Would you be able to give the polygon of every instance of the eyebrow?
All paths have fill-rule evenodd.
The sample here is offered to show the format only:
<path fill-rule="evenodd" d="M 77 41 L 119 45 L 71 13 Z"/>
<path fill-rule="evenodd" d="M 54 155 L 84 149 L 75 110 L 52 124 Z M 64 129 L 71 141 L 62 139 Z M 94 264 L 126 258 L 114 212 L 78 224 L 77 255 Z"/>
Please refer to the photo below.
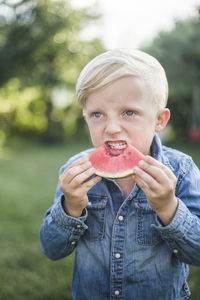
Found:
<path fill-rule="evenodd" d="M 102 106 L 101 108 L 99 107 L 91 109 L 86 109 L 85 110 L 84 109 L 85 113 L 90 113 L 88 114 L 95 112 L 99 112 L 97 111 L 101 112 L 102 110 Z"/>

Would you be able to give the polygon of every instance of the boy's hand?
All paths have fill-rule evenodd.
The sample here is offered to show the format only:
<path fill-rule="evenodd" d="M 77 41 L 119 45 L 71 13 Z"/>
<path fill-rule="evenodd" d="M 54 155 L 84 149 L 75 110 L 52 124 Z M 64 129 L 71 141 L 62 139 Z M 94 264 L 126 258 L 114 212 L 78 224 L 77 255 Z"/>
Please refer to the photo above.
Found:
<path fill-rule="evenodd" d="M 175 196 L 175 189 L 177 180 L 173 172 L 160 162 L 149 156 L 146 156 L 144 160 L 140 161 L 135 169 L 134 179 L 136 183 L 143 190 L 147 197 L 147 200 L 151 206 L 155 211 L 165 226 L 170 223 L 176 211 L 178 204 L 178 202 Z"/>
<path fill-rule="evenodd" d="M 87 157 L 83 157 L 75 162 L 65 170 L 59 178 L 61 188 L 64 194 L 65 198 L 63 205 L 66 212 L 73 217 L 77 217 L 81 216 L 83 209 L 87 206 L 88 202 L 87 192 L 96 184 L 101 180 L 101 177 L 97 176 L 89 180 L 89 178 L 93 175 L 95 171 Z"/>

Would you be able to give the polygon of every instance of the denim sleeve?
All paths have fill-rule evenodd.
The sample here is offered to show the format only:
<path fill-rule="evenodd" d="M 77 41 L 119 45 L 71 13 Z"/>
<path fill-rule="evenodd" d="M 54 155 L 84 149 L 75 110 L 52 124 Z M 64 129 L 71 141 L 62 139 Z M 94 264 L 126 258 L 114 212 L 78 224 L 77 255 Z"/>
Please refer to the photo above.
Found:
<path fill-rule="evenodd" d="M 43 223 L 40 230 L 40 241 L 42 250 L 45 255 L 52 260 L 56 260 L 67 256 L 73 251 L 77 244 L 80 238 L 84 233 L 87 228 L 84 222 L 87 217 L 87 211 L 88 210 L 84 209 L 82 216 L 78 218 L 70 217 L 64 210 L 62 204 L 63 198 L 64 196 L 61 189 L 59 184 L 58 184 L 54 201 L 54 205 L 48 209 L 45 215 Z M 60 173 L 61 174 L 65 168 L 61 168 Z"/>
<path fill-rule="evenodd" d="M 162 237 L 166 242 L 174 254 L 181 260 L 186 263 L 193 265 L 200 266 L 200 173 L 198 169 L 191 159 L 188 159 L 178 179 L 176 193 L 179 203 L 178 208 L 174 217 L 170 224 L 164 227 L 157 219 L 157 226 L 154 226 L 160 233 Z"/>

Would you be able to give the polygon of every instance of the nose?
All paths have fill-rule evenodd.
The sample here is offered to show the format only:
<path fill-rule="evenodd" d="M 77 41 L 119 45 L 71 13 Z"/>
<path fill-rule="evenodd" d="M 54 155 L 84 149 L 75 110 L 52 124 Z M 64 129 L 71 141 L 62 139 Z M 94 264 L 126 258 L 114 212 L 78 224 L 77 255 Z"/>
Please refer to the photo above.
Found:
<path fill-rule="evenodd" d="M 110 135 L 115 135 L 121 132 L 121 127 L 119 122 L 115 119 L 109 119 L 108 121 L 107 119 L 105 131 L 106 134 L 112 136 Z"/>

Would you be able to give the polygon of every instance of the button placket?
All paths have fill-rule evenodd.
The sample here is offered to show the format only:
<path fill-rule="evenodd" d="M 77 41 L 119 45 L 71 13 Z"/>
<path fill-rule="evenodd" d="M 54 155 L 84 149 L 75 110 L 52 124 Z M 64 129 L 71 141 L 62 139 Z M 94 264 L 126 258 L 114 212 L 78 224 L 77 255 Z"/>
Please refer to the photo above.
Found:
<path fill-rule="evenodd" d="M 112 297 L 116 298 L 121 299 L 122 290 L 123 278 L 123 261 L 124 245 L 124 241 L 126 222 L 124 222 L 124 217 L 120 214 L 115 220 L 114 225 L 113 223 L 112 242 L 111 249 L 112 253 L 111 266 L 111 289 Z"/>

